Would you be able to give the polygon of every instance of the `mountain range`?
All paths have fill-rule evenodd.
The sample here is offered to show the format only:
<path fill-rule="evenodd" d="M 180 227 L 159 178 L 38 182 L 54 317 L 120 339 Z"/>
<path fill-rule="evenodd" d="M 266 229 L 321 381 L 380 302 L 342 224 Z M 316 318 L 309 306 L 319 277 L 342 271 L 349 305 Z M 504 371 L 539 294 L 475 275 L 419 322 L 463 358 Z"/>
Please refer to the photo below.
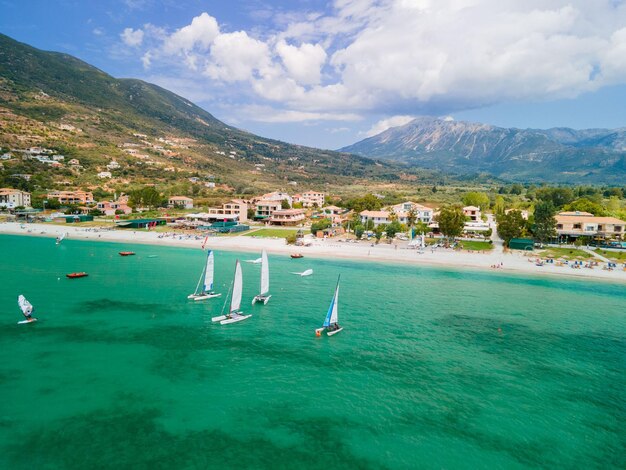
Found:
<path fill-rule="evenodd" d="M 475 173 L 487 173 L 504 179 L 522 181 L 542 181 L 578 183 L 623 183 L 626 178 L 626 128 L 576 130 L 567 128 L 529 129 L 504 128 L 483 124 L 428 117 L 419 117 L 404 125 L 388 129 L 381 133 L 341 149 L 341 151 L 379 159 L 404 163 L 408 165 L 439 170 L 444 172 L 460 174 Z"/>

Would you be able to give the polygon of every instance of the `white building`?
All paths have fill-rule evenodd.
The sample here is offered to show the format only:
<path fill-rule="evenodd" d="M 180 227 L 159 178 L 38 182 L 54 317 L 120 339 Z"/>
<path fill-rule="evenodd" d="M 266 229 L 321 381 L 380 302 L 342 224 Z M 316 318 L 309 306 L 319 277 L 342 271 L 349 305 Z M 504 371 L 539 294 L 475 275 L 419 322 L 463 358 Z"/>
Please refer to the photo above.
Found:
<path fill-rule="evenodd" d="M 325 197 L 324 193 L 313 191 L 308 191 L 301 194 L 294 195 L 293 202 L 298 202 L 302 203 L 303 207 L 323 207 L 325 203 Z"/>
<path fill-rule="evenodd" d="M 97 174 L 98 177 L 102 179 L 108 178 L 112 178 L 112 176 L 111 172 L 107 171 L 102 171 Z"/>
<path fill-rule="evenodd" d="M 413 202 L 410 201 L 402 203 L 390 207 L 389 209 L 394 211 L 396 214 L 403 213 L 408 214 L 412 209 L 414 212 L 416 217 L 416 221 L 420 221 L 428 224 L 432 222 L 434 210 L 432 208 Z"/>
<path fill-rule="evenodd" d="M 107 169 L 112 170 L 118 169 L 120 168 L 120 164 L 114 160 L 113 160 L 107 165 Z"/>
<path fill-rule="evenodd" d="M 280 191 L 276 191 L 274 192 L 265 194 L 260 197 L 260 200 L 267 201 L 280 201 L 287 200 L 289 204 L 290 208 L 293 204 L 293 198 L 288 194 Z"/>
<path fill-rule="evenodd" d="M 193 209 L 193 199 L 188 197 L 182 196 L 174 196 L 169 198 L 168 203 L 169 207 L 177 207 L 187 209 Z"/>

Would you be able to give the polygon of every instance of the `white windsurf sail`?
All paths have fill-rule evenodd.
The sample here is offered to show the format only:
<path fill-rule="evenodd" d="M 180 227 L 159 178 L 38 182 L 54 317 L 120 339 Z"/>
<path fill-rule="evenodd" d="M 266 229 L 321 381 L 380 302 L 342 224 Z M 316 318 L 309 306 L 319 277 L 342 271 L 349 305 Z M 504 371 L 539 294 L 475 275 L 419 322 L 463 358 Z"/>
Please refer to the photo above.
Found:
<path fill-rule="evenodd" d="M 235 275 L 233 285 L 232 297 L 231 298 L 230 313 L 237 312 L 240 308 L 241 303 L 243 288 L 243 282 L 241 266 L 239 260 L 237 260 L 236 263 Z"/>
<path fill-rule="evenodd" d="M 29 316 L 33 313 L 34 309 L 32 305 L 23 295 L 19 295 L 18 300 L 18 304 L 22 312 L 25 316 Z"/>
<path fill-rule="evenodd" d="M 213 287 L 214 277 L 214 253 L 211 249 L 208 252 L 205 268 L 204 275 L 204 279 L 203 286 L 204 292 L 208 292 L 212 291 Z"/>
<path fill-rule="evenodd" d="M 338 319 L 338 305 L 339 283 L 340 277 L 339 275 L 336 288 L 335 293 L 332 300 L 326 317 L 322 326 L 327 327 L 337 323 Z"/>
<path fill-rule="evenodd" d="M 269 281 L 270 283 L 269 274 L 269 269 L 268 258 L 265 250 L 263 250 L 262 255 L 261 271 L 260 288 L 260 295 L 263 296 L 269 292 Z"/>

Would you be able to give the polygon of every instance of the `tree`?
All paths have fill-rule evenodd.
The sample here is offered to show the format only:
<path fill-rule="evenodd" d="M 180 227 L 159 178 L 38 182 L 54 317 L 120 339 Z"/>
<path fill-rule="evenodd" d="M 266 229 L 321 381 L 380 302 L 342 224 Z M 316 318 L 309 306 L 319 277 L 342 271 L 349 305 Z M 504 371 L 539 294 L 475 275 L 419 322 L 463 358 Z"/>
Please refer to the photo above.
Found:
<path fill-rule="evenodd" d="M 455 206 L 446 206 L 441 209 L 440 212 L 435 219 L 438 223 L 439 229 L 446 237 L 454 239 L 455 237 L 460 236 L 463 231 L 466 219 L 461 207 Z"/>
<path fill-rule="evenodd" d="M 547 187 L 536 190 L 536 197 L 542 201 L 546 201 L 551 200 L 556 209 L 559 209 L 568 204 L 574 200 L 574 192 L 569 188 L 554 188 Z"/>
<path fill-rule="evenodd" d="M 386 232 L 387 238 L 391 239 L 395 237 L 396 234 L 401 232 L 402 230 L 402 225 L 399 221 L 395 220 L 389 224 L 387 225 L 385 230 Z"/>
<path fill-rule="evenodd" d="M 323 230 L 332 226 L 332 221 L 329 219 L 324 218 L 316 222 L 311 225 L 311 233 L 316 236 L 318 231 L 323 231 Z"/>
<path fill-rule="evenodd" d="M 407 223 L 410 229 L 413 227 L 417 219 L 417 213 L 414 208 L 412 208 L 408 211 L 407 216 Z"/>
<path fill-rule="evenodd" d="M 427 233 L 429 230 L 428 224 L 420 220 L 417 223 L 415 226 L 415 232 L 421 234 Z"/>
<path fill-rule="evenodd" d="M 551 201 L 542 202 L 537 203 L 535 206 L 534 215 L 534 222 L 533 231 L 534 235 L 540 242 L 544 242 L 557 235 L 556 228 L 556 220 L 554 216 L 555 210 L 554 206 Z"/>
<path fill-rule="evenodd" d="M 287 199 L 283 199 L 282 201 L 281 199 L 281 209 L 290 209 L 291 207 L 288 200 Z"/>
<path fill-rule="evenodd" d="M 354 232 L 357 239 L 361 239 L 365 230 L 363 226 L 364 225 L 359 224 L 354 227 Z"/>
<path fill-rule="evenodd" d="M 374 230 L 374 235 L 376 239 L 376 240 L 377 245 L 380 241 L 384 232 L 385 232 L 386 226 L 385 224 L 381 224 L 377 226 L 376 226 Z"/>
<path fill-rule="evenodd" d="M 505 201 L 503 197 L 498 195 L 495 199 L 494 207 L 494 211 L 496 215 L 497 218 L 505 213 Z"/>
<path fill-rule="evenodd" d="M 397 221 L 398 220 L 398 216 L 394 210 L 391 210 L 388 217 L 391 222 Z"/>
<path fill-rule="evenodd" d="M 372 194 L 365 194 L 367 195 L 358 198 L 352 199 L 346 202 L 346 207 L 355 211 L 359 213 L 365 210 L 379 210 L 382 206 L 382 201 L 378 198 Z"/>
<path fill-rule="evenodd" d="M 149 208 L 153 208 L 160 205 L 162 202 L 162 197 L 158 191 L 152 186 L 147 186 L 143 188 L 131 191 L 129 197 L 129 205 L 132 207 L 146 206 Z"/>
<path fill-rule="evenodd" d="M 511 239 L 520 237 L 524 231 L 525 227 L 525 222 L 519 210 L 513 210 L 497 218 L 497 223 L 498 221 L 497 230 L 499 235 L 504 241 L 507 246 Z"/>
<path fill-rule="evenodd" d="M 463 197 L 463 202 L 465 206 L 475 206 L 479 207 L 483 211 L 489 207 L 489 199 L 488 195 L 482 192 L 467 192 Z"/>
<path fill-rule="evenodd" d="M 566 211 L 573 211 L 588 212 L 594 215 L 598 216 L 602 216 L 606 215 L 606 212 L 602 205 L 591 200 L 585 197 L 582 197 L 566 205 L 563 209 Z"/>
<path fill-rule="evenodd" d="M 522 185 L 518 183 L 514 183 L 510 188 L 510 194 L 519 195 L 521 195 L 524 189 Z"/>

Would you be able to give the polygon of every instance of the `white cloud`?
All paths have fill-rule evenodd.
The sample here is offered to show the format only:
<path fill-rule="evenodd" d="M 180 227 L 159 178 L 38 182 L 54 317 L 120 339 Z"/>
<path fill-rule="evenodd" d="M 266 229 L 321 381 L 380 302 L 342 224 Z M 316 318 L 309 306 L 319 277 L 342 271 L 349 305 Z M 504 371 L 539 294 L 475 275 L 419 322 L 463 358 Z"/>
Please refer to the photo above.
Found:
<path fill-rule="evenodd" d="M 241 107 L 241 113 L 247 120 L 259 122 L 272 123 L 307 122 L 308 121 L 357 121 L 361 119 L 359 115 L 351 113 L 319 113 L 289 110 L 280 110 L 267 106 L 258 106 L 253 105 Z"/>
<path fill-rule="evenodd" d="M 612 0 L 457 0 L 335 0 L 327 13 L 311 12 L 285 13 L 272 29 L 255 29 L 248 31 L 222 32 L 216 19 L 205 12 L 192 19 L 190 24 L 170 33 L 148 24 L 141 30 L 125 29 L 121 39 L 129 46 L 145 45 L 141 55 L 144 65 L 167 68 L 174 73 L 201 71 L 197 76 L 209 87 L 239 81 L 238 88 L 248 101 L 271 102 L 305 116 L 376 113 L 387 115 L 430 114 L 439 115 L 470 108 L 506 102 L 568 98 L 609 85 L 626 83 L 626 3 Z"/>
<path fill-rule="evenodd" d="M 163 49 L 166 54 L 172 54 L 180 52 L 188 52 L 195 48 L 202 50 L 207 50 L 212 42 L 219 34 L 219 27 L 215 18 L 204 12 L 192 20 L 191 24 L 181 28 L 168 37 L 163 44 Z"/>
<path fill-rule="evenodd" d="M 92 30 L 92 33 L 97 36 L 102 36 L 104 34 L 104 30 L 102 28 L 98 27 L 97 27 Z"/>
<path fill-rule="evenodd" d="M 263 42 L 250 37 L 243 31 L 221 34 L 216 37 L 211 47 L 210 54 L 210 60 L 206 68 L 205 72 L 209 77 L 227 82 L 235 81 L 254 80 L 256 71 L 260 71 L 268 67 L 271 63 L 268 46 Z"/>
<path fill-rule="evenodd" d="M 324 49 L 321 45 L 317 44 L 304 43 L 300 47 L 289 45 L 284 41 L 280 41 L 276 46 L 276 50 L 282 61 L 289 75 L 299 83 L 307 85 L 314 85 L 319 83 L 321 79 L 321 69 L 326 60 L 327 55 Z"/>
<path fill-rule="evenodd" d="M 120 36 L 123 42 L 128 46 L 133 47 L 137 47 L 141 45 L 143 41 L 144 36 L 144 32 L 140 29 L 134 30 L 131 28 L 126 28 L 121 34 Z"/>
<path fill-rule="evenodd" d="M 398 115 L 378 121 L 367 131 L 364 133 L 366 137 L 370 137 L 378 134 L 392 127 L 402 126 L 402 125 L 406 124 L 414 119 L 414 116 L 402 115 Z"/>

